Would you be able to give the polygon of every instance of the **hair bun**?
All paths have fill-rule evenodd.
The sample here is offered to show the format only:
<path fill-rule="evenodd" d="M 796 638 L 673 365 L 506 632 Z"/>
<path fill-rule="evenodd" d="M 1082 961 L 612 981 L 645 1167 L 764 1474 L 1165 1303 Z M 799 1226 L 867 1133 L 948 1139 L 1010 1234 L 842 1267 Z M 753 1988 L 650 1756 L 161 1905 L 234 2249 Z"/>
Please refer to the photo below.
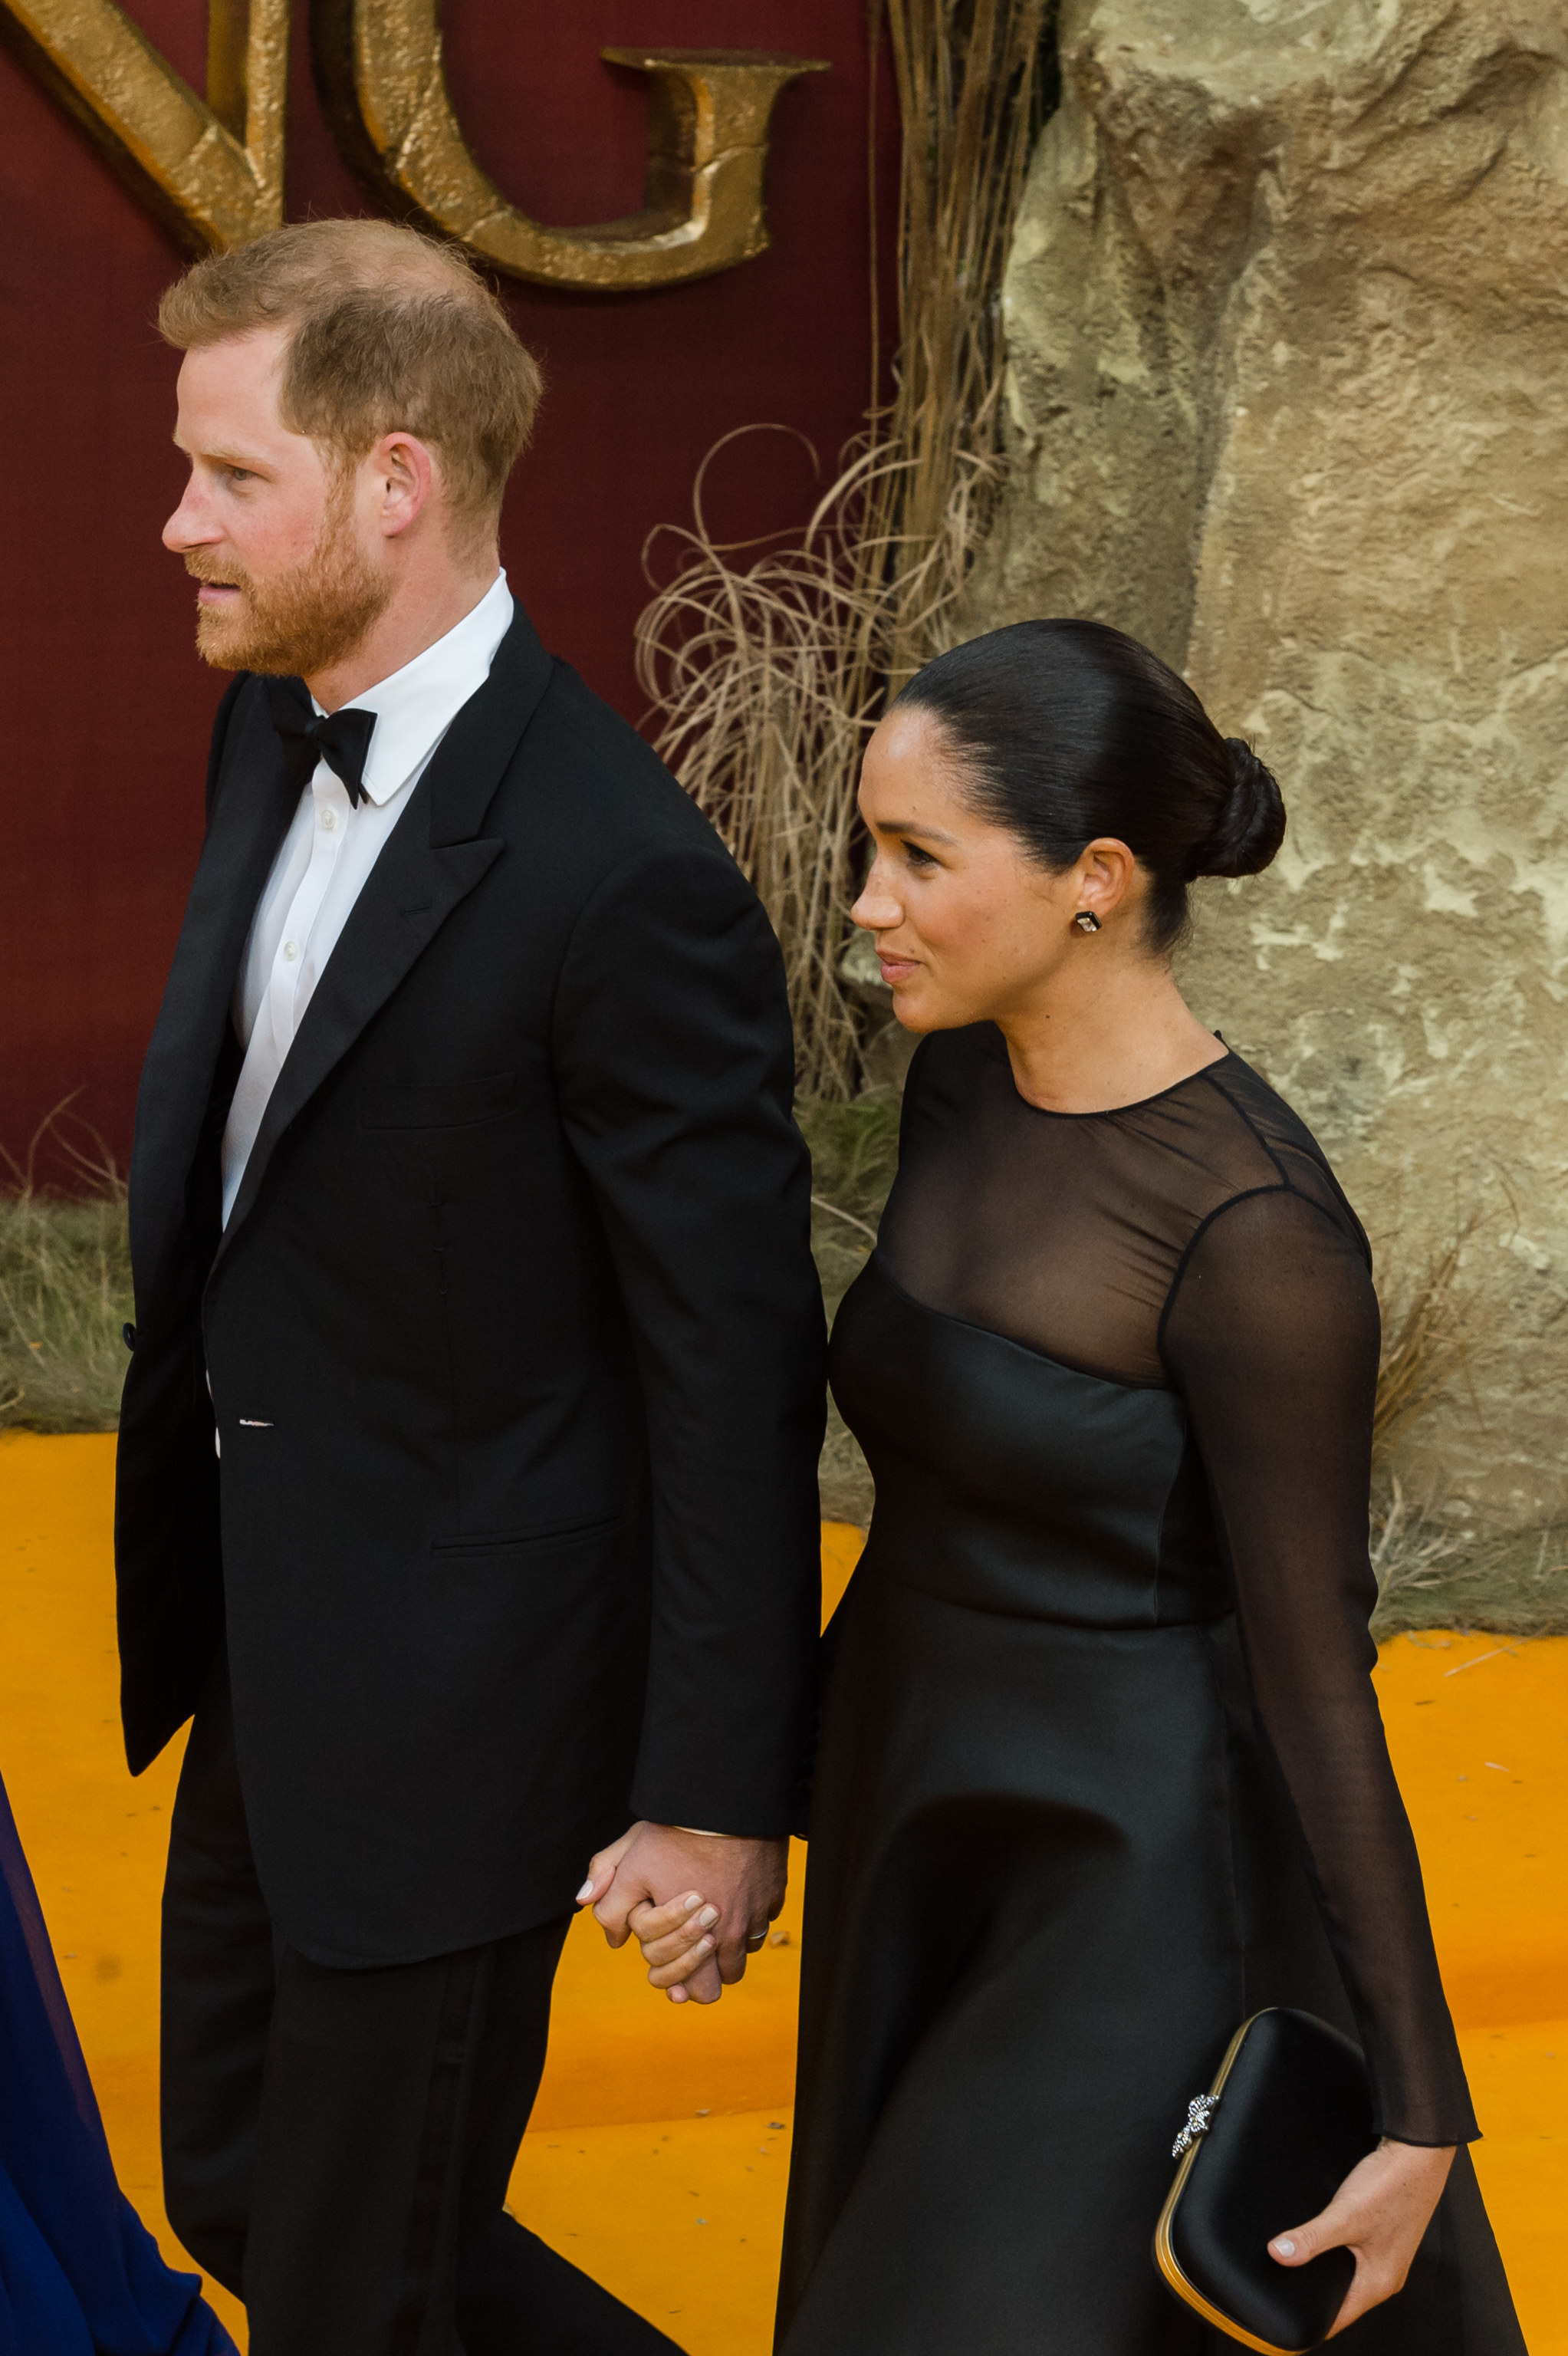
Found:
<path fill-rule="evenodd" d="M 1284 801 L 1275 776 L 1245 741 L 1236 736 L 1225 739 L 1231 776 L 1231 787 L 1207 839 L 1194 851 L 1191 872 L 1196 876 L 1238 877 L 1261 872 L 1274 860 L 1284 838 L 1286 821 Z"/>

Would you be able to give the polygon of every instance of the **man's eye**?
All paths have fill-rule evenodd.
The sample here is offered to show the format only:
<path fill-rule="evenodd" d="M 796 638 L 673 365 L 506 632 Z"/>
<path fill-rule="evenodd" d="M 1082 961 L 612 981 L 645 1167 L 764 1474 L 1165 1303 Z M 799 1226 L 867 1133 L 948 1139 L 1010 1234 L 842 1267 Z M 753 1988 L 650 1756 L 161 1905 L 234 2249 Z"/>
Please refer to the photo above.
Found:
<path fill-rule="evenodd" d="M 255 478 L 251 471 L 235 466 L 230 466 L 226 469 L 227 477 L 233 483 L 247 483 Z"/>

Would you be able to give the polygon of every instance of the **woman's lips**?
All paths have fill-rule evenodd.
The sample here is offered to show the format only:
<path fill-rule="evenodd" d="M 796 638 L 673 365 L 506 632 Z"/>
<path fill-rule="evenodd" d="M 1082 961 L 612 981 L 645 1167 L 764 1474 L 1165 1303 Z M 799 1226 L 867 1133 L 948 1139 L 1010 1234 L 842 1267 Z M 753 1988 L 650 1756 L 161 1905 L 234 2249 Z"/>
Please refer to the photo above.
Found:
<path fill-rule="evenodd" d="M 918 961 L 893 957 L 878 951 L 879 964 L 883 982 L 890 986 L 896 986 L 918 970 Z"/>

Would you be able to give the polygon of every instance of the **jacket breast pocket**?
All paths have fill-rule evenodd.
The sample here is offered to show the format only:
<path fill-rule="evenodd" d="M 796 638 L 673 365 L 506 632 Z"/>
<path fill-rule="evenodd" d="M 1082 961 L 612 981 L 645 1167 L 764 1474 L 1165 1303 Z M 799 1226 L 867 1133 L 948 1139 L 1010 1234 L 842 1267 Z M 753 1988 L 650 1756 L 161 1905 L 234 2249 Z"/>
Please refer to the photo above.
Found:
<path fill-rule="evenodd" d="M 457 1129 L 475 1126 L 507 1117 L 518 1108 L 517 1073 L 509 1071 L 458 1082 L 402 1087 L 378 1086 L 366 1088 L 360 1099 L 360 1124 L 368 1130 L 401 1131 Z"/>

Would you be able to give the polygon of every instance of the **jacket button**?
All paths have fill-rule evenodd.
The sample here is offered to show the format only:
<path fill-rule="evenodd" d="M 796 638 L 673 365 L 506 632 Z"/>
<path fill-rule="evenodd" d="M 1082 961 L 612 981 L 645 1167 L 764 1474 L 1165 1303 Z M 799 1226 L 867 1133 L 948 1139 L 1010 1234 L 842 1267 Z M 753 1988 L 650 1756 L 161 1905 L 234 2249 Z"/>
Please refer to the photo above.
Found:
<path fill-rule="evenodd" d="M 128 1322 L 122 1326 L 122 1338 L 128 1351 L 134 1353 L 137 1342 L 137 1333 L 135 1325 Z"/>

